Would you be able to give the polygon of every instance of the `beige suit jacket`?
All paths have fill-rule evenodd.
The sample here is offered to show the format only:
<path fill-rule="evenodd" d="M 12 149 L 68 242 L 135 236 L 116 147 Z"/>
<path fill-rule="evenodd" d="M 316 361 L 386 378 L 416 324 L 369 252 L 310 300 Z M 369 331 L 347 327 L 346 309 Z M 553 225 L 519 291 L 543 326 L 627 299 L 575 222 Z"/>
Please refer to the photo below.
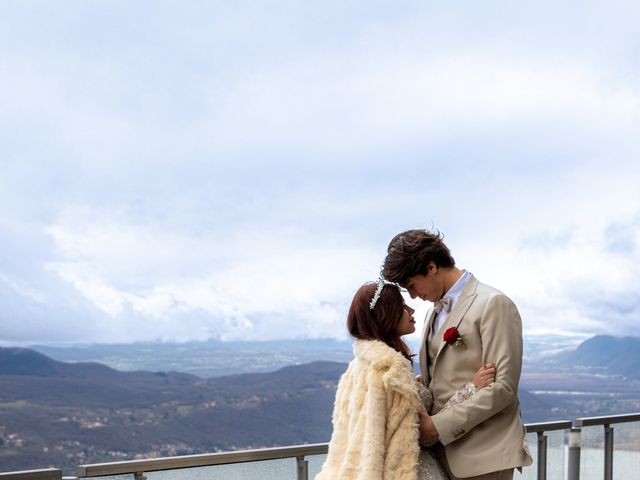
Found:
<path fill-rule="evenodd" d="M 425 384 L 433 392 L 434 402 L 431 414 L 441 442 L 445 446 L 447 459 L 452 473 L 457 477 L 470 477 L 531 464 L 532 460 L 527 447 L 526 434 L 522 420 L 517 392 L 521 371 L 523 348 L 521 319 L 515 304 L 500 291 L 479 282 L 472 275 L 441 329 L 432 339 L 440 344 L 432 366 L 433 378 L 429 378 L 427 342 L 435 316 L 433 310 L 427 315 L 419 358 L 421 371 Z M 471 398 L 446 410 L 441 410 L 447 400 L 459 389 L 472 379 L 477 369 L 489 362 L 496 363 L 496 379 L 494 383 L 476 392 Z M 443 341 L 443 333 L 449 328 L 454 326 L 458 328 L 465 346 L 452 346 Z"/>

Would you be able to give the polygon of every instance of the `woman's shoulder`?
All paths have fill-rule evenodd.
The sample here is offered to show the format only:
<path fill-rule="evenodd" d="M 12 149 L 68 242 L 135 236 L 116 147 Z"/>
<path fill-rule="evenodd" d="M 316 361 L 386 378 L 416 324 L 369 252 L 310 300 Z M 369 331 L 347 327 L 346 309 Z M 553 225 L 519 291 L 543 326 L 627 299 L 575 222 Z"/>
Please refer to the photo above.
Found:
<path fill-rule="evenodd" d="M 354 353 L 356 359 L 370 364 L 374 369 L 386 370 L 395 367 L 410 367 L 410 363 L 401 353 L 379 340 L 356 340 L 353 347 Z"/>
<path fill-rule="evenodd" d="M 399 392 L 403 394 L 417 397 L 417 391 L 413 372 L 411 362 L 407 359 L 399 352 L 381 341 L 375 340 L 358 340 L 354 345 L 355 361 L 359 363 L 372 374 L 381 379 L 383 386 L 387 389 Z"/>

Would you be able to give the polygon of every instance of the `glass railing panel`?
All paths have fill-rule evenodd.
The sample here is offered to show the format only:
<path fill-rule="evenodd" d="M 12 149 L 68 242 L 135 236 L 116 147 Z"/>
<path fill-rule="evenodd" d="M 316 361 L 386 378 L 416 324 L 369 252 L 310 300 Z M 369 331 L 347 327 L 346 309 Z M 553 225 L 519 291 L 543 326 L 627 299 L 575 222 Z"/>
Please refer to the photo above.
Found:
<path fill-rule="evenodd" d="M 640 422 L 631 422 L 611 425 L 614 429 L 613 477 L 614 480 L 625 480 L 634 478 L 638 478 L 640 470 Z"/>
<path fill-rule="evenodd" d="M 602 480 L 604 472 L 604 427 L 600 425 L 599 426 L 585 427 L 581 428 L 580 474 L 581 480 Z"/>
<path fill-rule="evenodd" d="M 295 458 L 281 459 L 220 465 L 201 467 L 186 468 L 144 473 L 148 480 L 297 480 L 297 463 Z"/>
<path fill-rule="evenodd" d="M 565 430 L 559 430 L 557 431 L 546 432 L 548 437 L 547 468 L 547 480 L 564 480 L 565 450 Z"/>
<path fill-rule="evenodd" d="M 135 480 L 134 475 L 132 474 L 121 474 L 119 475 L 99 476 L 91 477 L 87 477 L 91 480 Z M 69 477 L 72 478 L 74 477 Z"/>
<path fill-rule="evenodd" d="M 327 455 L 323 454 L 324 455 L 311 455 L 306 457 L 309 463 L 308 466 L 309 476 L 309 480 L 313 480 L 318 473 L 319 473 Z"/>

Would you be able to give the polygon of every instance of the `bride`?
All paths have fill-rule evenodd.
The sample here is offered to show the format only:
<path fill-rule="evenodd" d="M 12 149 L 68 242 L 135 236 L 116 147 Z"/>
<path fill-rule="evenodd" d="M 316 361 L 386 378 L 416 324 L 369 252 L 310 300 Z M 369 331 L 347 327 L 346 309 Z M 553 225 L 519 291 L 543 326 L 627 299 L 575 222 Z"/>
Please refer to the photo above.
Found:
<path fill-rule="evenodd" d="M 447 476 L 431 451 L 419 445 L 420 420 L 426 416 L 432 401 L 431 393 L 414 377 L 411 352 L 401 337 L 415 331 L 414 310 L 406 305 L 398 287 L 394 284 L 380 282 L 364 284 L 355 294 L 348 314 L 347 325 L 349 333 L 356 339 L 353 347 L 355 356 L 342 376 L 337 389 L 332 421 L 333 431 L 326 460 L 315 480 L 447 480 Z M 489 364 L 477 371 L 471 382 L 455 393 L 444 408 L 465 400 L 477 390 L 490 384 L 495 379 L 495 367 Z"/>

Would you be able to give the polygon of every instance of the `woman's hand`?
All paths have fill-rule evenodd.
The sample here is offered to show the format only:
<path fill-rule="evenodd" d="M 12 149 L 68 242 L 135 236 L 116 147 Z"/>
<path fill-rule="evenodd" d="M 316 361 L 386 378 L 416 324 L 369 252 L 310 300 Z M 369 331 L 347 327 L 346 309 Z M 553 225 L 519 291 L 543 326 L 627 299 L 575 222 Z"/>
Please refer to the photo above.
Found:
<path fill-rule="evenodd" d="M 495 381 L 496 368 L 494 363 L 488 363 L 479 369 L 478 369 L 472 381 L 478 390 L 482 388 L 487 386 Z"/>
<path fill-rule="evenodd" d="M 431 418 L 426 411 L 422 405 L 418 410 L 419 426 L 419 440 L 421 444 L 428 447 L 432 446 L 438 441 L 439 435 L 433 423 Z"/>

